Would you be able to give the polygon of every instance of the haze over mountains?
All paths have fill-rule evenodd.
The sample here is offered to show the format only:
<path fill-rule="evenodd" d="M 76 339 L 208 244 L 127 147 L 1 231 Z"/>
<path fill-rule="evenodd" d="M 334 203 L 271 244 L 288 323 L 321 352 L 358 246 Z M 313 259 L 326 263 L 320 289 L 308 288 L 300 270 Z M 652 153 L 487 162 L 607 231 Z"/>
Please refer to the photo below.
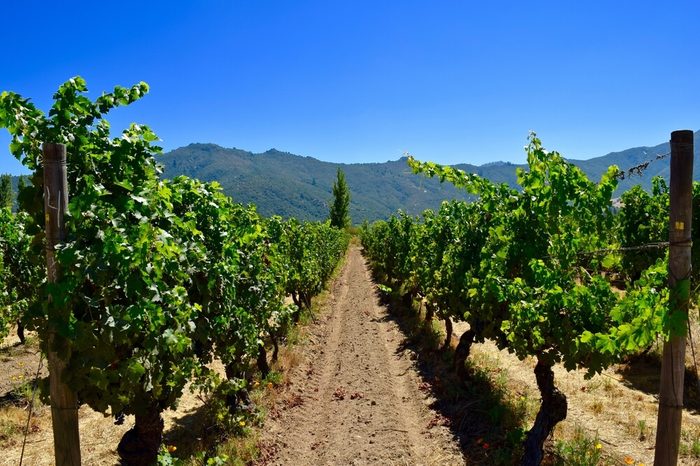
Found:
<path fill-rule="evenodd" d="M 418 214 L 428 208 L 438 208 L 442 199 L 466 199 L 466 194 L 445 183 L 413 174 L 403 158 L 382 163 L 342 164 L 320 161 L 311 157 L 300 156 L 272 149 L 258 154 L 239 149 L 227 149 L 214 144 L 200 144 L 196 143 L 168 152 L 159 158 L 164 167 L 164 176 L 169 178 L 184 174 L 205 181 L 219 181 L 226 193 L 239 202 L 256 204 L 263 215 L 278 215 L 309 220 L 319 220 L 327 218 L 332 186 L 338 166 L 344 170 L 351 193 L 350 213 L 353 223 L 384 218 L 401 209 L 410 214 Z M 586 160 L 570 160 L 582 168 L 591 179 L 597 180 L 613 163 L 622 169 L 627 169 L 670 151 L 667 141 L 652 147 L 637 147 Z M 516 168 L 520 165 L 504 162 L 494 162 L 479 166 L 459 163 L 456 167 L 485 177 L 493 181 L 516 185 Z M 653 176 L 659 175 L 669 179 L 669 158 L 651 162 L 642 176 L 635 176 L 622 181 L 616 195 L 636 184 L 649 188 Z M 700 153 L 700 143 L 695 145 L 695 162 L 697 166 Z M 700 131 L 695 133 L 697 141 Z"/>

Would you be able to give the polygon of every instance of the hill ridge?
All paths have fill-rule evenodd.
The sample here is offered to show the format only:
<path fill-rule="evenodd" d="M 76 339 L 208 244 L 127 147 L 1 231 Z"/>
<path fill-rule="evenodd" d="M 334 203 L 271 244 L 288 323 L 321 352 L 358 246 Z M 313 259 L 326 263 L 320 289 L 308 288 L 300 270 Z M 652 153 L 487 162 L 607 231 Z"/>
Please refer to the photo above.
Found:
<path fill-rule="evenodd" d="M 166 178 L 185 175 L 207 181 L 218 181 L 226 193 L 238 202 L 255 204 L 262 215 L 278 215 L 306 220 L 327 219 L 332 187 L 337 168 L 344 169 L 351 194 L 350 216 L 354 224 L 388 217 L 400 209 L 411 215 L 416 215 L 429 208 L 436 209 L 444 199 L 468 199 L 468 195 L 450 185 L 419 175 L 414 175 L 406 163 L 406 156 L 384 162 L 340 163 L 323 161 L 311 156 L 301 156 L 273 147 L 258 153 L 235 147 L 227 148 L 212 142 L 193 142 L 158 156 Z M 613 164 L 624 170 L 669 151 L 669 143 L 665 142 L 654 146 L 639 146 L 588 159 L 566 159 L 583 169 L 592 180 L 597 180 Z M 527 165 L 503 161 L 494 161 L 479 165 L 461 163 L 453 166 L 477 174 L 498 183 L 504 182 L 512 186 L 516 186 L 516 168 Z M 666 158 L 652 162 L 642 176 L 629 177 L 620 182 L 616 196 L 636 184 L 650 190 L 652 177 L 658 175 L 668 179 L 670 160 Z M 695 169 L 700 163 L 700 131 L 696 131 L 695 152 Z M 698 179 L 700 171 L 694 169 L 694 179 Z M 18 176 L 13 178 L 13 188 L 16 189 Z"/>
<path fill-rule="evenodd" d="M 401 209 L 414 216 L 428 208 L 437 209 L 443 199 L 468 199 L 467 195 L 448 184 L 441 184 L 436 180 L 413 174 L 407 165 L 405 156 L 384 162 L 344 163 L 326 162 L 310 156 L 301 156 L 274 148 L 258 153 L 236 148 L 227 148 L 211 143 L 193 143 L 164 154 L 158 160 L 164 165 L 164 177 L 172 177 L 182 174 L 199 178 L 205 181 L 219 181 L 226 192 L 239 202 L 256 204 L 263 215 L 279 215 L 309 220 L 319 220 L 327 218 L 332 186 L 337 168 L 344 169 L 351 193 L 350 215 L 354 224 L 384 218 Z M 581 168 L 592 180 L 598 180 L 611 164 L 618 165 L 620 169 L 626 169 L 652 158 L 654 154 L 668 152 L 670 146 L 666 142 L 653 146 L 640 146 L 585 160 L 567 159 Z M 505 182 L 512 186 L 516 185 L 516 168 L 526 165 L 502 161 L 495 161 L 480 165 L 462 163 L 453 166 L 487 178 L 498 183 Z M 628 178 L 620 182 L 617 195 L 637 183 L 649 190 L 652 176 L 658 175 L 668 177 L 669 159 L 653 162 L 641 177 Z M 696 165 L 700 155 L 698 151 L 700 143 L 696 145 Z"/>

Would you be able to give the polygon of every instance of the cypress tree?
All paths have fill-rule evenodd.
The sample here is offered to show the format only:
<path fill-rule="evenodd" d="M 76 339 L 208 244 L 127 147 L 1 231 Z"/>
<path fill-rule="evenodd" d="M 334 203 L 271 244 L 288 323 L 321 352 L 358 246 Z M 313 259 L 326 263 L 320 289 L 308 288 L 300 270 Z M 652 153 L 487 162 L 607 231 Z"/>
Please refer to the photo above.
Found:
<path fill-rule="evenodd" d="M 350 193 L 345 178 L 344 172 L 339 168 L 338 168 L 336 181 L 334 183 L 332 188 L 333 200 L 330 210 L 330 221 L 332 226 L 343 229 L 350 226 L 349 206 L 350 200 Z"/>
<path fill-rule="evenodd" d="M 13 195 L 11 183 L 11 176 L 8 174 L 0 175 L 0 208 L 11 208 L 13 204 Z"/>

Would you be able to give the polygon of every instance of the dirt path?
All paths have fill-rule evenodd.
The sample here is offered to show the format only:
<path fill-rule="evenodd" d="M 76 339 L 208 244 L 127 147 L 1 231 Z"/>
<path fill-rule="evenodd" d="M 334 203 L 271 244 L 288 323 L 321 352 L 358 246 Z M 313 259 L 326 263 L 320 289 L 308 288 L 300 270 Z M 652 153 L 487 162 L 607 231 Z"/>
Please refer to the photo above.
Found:
<path fill-rule="evenodd" d="M 436 415 L 428 406 L 434 401 L 420 388 L 422 381 L 415 368 L 415 354 L 403 348 L 403 337 L 396 324 L 389 319 L 387 309 L 380 304 L 366 264 L 357 247 L 351 247 L 346 265 L 334 286 L 326 309 L 316 323 L 311 326 L 308 348 L 304 348 L 305 357 L 291 375 L 290 385 L 280 397 L 266 423 L 261 443 L 265 452 L 265 464 L 285 465 L 368 464 L 396 465 L 465 464 L 458 445 L 448 428 L 435 424 Z"/>

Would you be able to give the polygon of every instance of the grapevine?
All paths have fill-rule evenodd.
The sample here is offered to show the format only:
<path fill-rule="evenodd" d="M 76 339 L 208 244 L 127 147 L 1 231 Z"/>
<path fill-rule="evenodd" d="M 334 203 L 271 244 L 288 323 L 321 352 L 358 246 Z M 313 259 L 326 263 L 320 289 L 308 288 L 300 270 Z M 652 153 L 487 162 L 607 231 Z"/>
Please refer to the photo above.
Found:
<path fill-rule="evenodd" d="M 203 183 L 183 177 L 162 181 L 155 157 L 160 151 L 155 134 L 146 126 L 133 124 L 114 139 L 104 115 L 115 107 L 132 103 L 148 92 L 145 82 L 129 88 L 118 87 L 92 101 L 87 97 L 85 80 L 77 77 L 60 86 L 48 116 L 20 95 L 4 91 L 0 96 L 0 126 L 7 128 L 11 136 L 10 152 L 33 172 L 30 185 L 19 194 L 19 209 L 27 213 L 26 234 L 31 240 L 26 254 L 36 268 L 43 260 L 43 173 L 40 145 L 45 141 L 67 145 L 69 196 L 65 241 L 56 247 L 61 276 L 57 283 L 48 285 L 41 274 L 33 274 L 26 284 L 33 294 L 23 318 L 39 335 L 43 351 L 48 351 L 48 335 L 54 330 L 62 339 L 55 349 L 68 361 L 67 380 L 80 399 L 96 410 L 121 418 L 126 414 L 135 414 L 136 424 L 121 440 L 118 450 L 125 464 L 150 465 L 155 459 L 163 434 L 162 410 L 174 407 L 188 382 L 196 380 L 201 388 L 220 387 L 216 390 L 226 394 L 230 409 L 238 409 L 246 398 L 245 388 L 250 379 L 249 364 L 256 359 L 263 367 L 265 338 L 283 323 L 292 310 L 283 302 L 290 278 L 285 271 L 293 259 L 282 257 L 303 232 L 291 227 L 277 231 L 251 207 L 243 207 L 224 195 L 217 183 Z M 319 292 L 348 244 L 344 233 L 326 226 L 303 226 L 307 249 L 302 267 L 316 278 L 312 288 L 305 291 L 305 305 Z M 226 381 L 221 381 L 206 366 L 216 356 L 226 367 Z"/>
<path fill-rule="evenodd" d="M 518 170 L 519 191 L 452 168 L 408 158 L 413 170 L 448 181 L 479 197 L 474 203 L 457 202 L 445 203 L 437 213 L 424 213 L 422 221 L 413 225 L 413 252 L 407 257 L 401 245 L 404 240 L 389 229 L 392 221 L 366 227 L 363 236 L 367 252 L 375 267 L 394 289 L 403 290 L 392 278 L 407 276 L 402 264 L 408 259 L 412 270 L 407 281 L 441 315 L 468 322 L 471 328 L 461 338 L 455 353 L 455 365 L 461 372 L 472 342 L 488 339 L 522 359 L 534 356 L 536 380 L 542 396 L 540 412 L 524 443 L 523 464 L 538 464 L 542 459 L 544 441 L 557 423 L 566 417 L 566 397 L 555 387 L 552 366 L 561 362 L 567 370 L 584 368 L 590 376 L 620 360 L 624 355 L 643 349 L 660 334 L 666 335 L 675 325 L 666 318 L 667 295 L 663 257 L 649 264 L 629 286 L 624 297 L 616 292 L 606 277 L 607 259 L 585 254 L 589 250 L 610 248 L 616 225 L 610 201 L 616 186 L 616 167 L 611 167 L 597 184 L 588 180 L 581 170 L 564 160 L 557 152 L 547 152 L 533 134 L 527 148 L 528 168 Z M 375 245 L 381 241 L 396 242 L 380 251 Z"/>

